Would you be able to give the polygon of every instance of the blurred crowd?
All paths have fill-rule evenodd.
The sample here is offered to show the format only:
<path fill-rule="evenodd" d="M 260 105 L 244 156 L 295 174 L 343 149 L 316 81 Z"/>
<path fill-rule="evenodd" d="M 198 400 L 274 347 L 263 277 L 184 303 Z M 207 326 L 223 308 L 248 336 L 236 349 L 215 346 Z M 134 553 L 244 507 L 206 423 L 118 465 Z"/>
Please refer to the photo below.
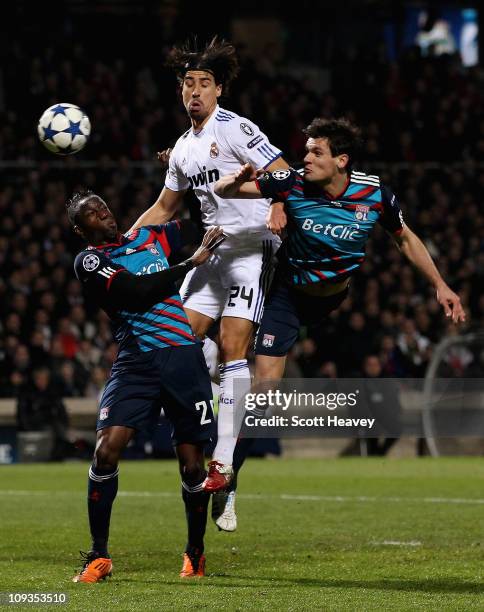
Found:
<path fill-rule="evenodd" d="M 348 44 L 332 56 L 314 62 L 324 64 L 320 70 L 291 63 L 290 59 L 274 52 L 273 45 L 268 45 L 262 54 L 254 58 L 243 45 L 239 49 L 241 71 L 228 96 L 221 98 L 221 104 L 254 120 L 283 151 L 288 159 L 299 160 L 303 153 L 305 140 L 301 130 L 316 116 L 346 116 L 363 126 L 366 144 L 364 158 L 369 161 L 404 162 L 427 161 L 473 161 L 484 158 L 484 69 L 480 66 L 463 68 L 458 54 L 422 57 L 417 47 L 406 49 L 398 63 L 386 60 L 383 46 L 359 47 Z M 61 54 L 62 58 L 49 47 L 35 48 L 34 54 L 27 45 L 13 44 L 4 51 L 0 103 L 0 159 L 49 160 L 51 155 L 38 146 L 34 127 L 44 108 L 61 101 L 71 101 L 85 109 L 94 128 L 86 155 L 90 159 L 119 160 L 123 158 L 140 161 L 153 159 L 154 152 L 172 144 L 188 125 L 186 114 L 180 102 L 176 79 L 162 64 L 170 47 L 162 44 L 154 57 L 121 56 L 105 61 L 93 60 L 88 49 L 80 43 L 66 45 Z"/>
<path fill-rule="evenodd" d="M 73 275 L 73 258 L 82 245 L 70 229 L 65 213 L 65 202 L 79 187 L 88 187 L 101 194 L 117 216 L 123 231 L 155 200 L 163 183 L 163 172 L 154 165 L 134 167 L 130 161 L 154 161 L 156 151 L 172 144 L 187 126 L 187 117 L 177 97 L 175 78 L 161 69 L 157 60 L 136 67 L 118 58 L 109 64 L 89 61 L 83 46 L 74 44 L 59 63 L 48 47 L 32 56 L 25 48 L 13 45 L 3 73 L 0 159 L 37 162 L 34 168 L 4 168 L 0 188 L 0 396 L 14 397 L 31 384 L 34 373 L 48 366 L 50 382 L 63 397 L 98 397 L 117 351 L 107 317 L 84 302 L 80 284 Z M 329 91 L 320 93 L 311 78 L 301 78 L 281 59 L 257 61 L 241 48 L 242 70 L 226 106 L 256 121 L 291 162 L 302 159 L 305 139 L 300 130 L 315 116 L 348 116 L 364 128 L 365 148 L 359 168 L 376 173 L 397 193 L 408 225 L 423 239 L 447 282 L 460 294 L 468 314 L 467 326 L 484 327 L 484 209 L 484 167 L 477 162 L 484 160 L 483 68 L 463 69 L 457 57 L 423 58 L 412 48 L 396 64 L 389 64 L 377 55 L 349 48 L 331 67 Z M 289 357 L 287 376 L 324 377 L 365 375 L 419 377 L 424 374 L 434 347 L 444 335 L 457 333 L 438 304 L 432 288 L 406 262 L 381 228 L 377 228 L 369 245 L 365 265 L 352 281 L 350 296 L 321 330 L 301 329 L 301 339 Z M 64 168 L 52 167 L 53 156 L 42 149 L 32 128 L 45 107 L 60 101 L 73 101 L 87 110 L 93 125 L 92 140 L 79 158 L 65 160 Z M 449 373 L 464 375 L 477 364 L 465 354 L 456 353 L 449 361 Z M 84 159 L 99 159 L 96 169 L 85 169 L 78 163 Z M 29 93 L 13 102 L 13 85 Z"/>

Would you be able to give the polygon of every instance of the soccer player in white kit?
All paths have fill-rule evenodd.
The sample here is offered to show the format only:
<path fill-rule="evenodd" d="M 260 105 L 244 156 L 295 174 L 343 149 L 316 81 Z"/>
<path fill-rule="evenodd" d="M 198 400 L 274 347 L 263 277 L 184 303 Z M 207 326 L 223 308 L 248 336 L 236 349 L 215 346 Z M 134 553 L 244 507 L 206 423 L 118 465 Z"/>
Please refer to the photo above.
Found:
<path fill-rule="evenodd" d="M 273 255 L 280 241 L 265 225 L 271 201 L 262 198 L 252 201 L 249 207 L 246 200 L 219 198 L 214 192 L 214 184 L 220 177 L 237 171 L 241 164 L 249 162 L 255 167 L 275 171 L 288 168 L 280 152 L 251 121 L 219 106 L 218 99 L 238 72 L 238 64 L 233 45 L 215 39 L 202 51 L 192 51 L 188 48 L 174 48 L 169 55 L 169 65 L 176 71 L 181 87 L 183 103 L 191 120 L 191 128 L 178 139 L 171 153 L 164 187 L 156 203 L 141 216 L 136 225 L 142 225 L 166 222 L 173 216 L 188 189 L 192 188 L 200 202 L 203 226 L 220 225 L 227 237 L 201 273 L 197 269 L 187 275 L 180 292 L 191 326 L 198 337 L 203 338 L 214 322 L 220 318 L 219 346 L 221 355 L 218 430 L 218 440 L 204 485 L 205 490 L 213 492 L 225 488 L 233 477 L 232 458 L 237 438 L 234 434 L 234 401 L 233 378 L 242 378 L 249 389 L 250 377 L 246 356 L 254 325 L 259 322 L 263 308 L 265 294 L 271 278 Z M 277 215 L 277 207 L 270 212 Z"/>

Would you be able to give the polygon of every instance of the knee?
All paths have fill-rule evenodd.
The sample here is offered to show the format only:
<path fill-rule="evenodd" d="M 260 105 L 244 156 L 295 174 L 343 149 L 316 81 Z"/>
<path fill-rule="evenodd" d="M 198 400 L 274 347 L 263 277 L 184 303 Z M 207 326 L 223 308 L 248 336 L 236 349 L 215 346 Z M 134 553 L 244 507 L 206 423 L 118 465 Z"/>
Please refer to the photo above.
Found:
<path fill-rule="evenodd" d="M 255 365 L 255 382 L 257 383 L 270 380 L 277 381 L 281 379 L 284 373 L 286 357 L 285 356 L 279 357 L 266 356 L 262 355 L 257 355 Z"/>
<path fill-rule="evenodd" d="M 224 334 L 226 335 L 221 336 L 220 343 L 220 348 L 221 360 L 225 363 L 231 361 L 245 359 L 246 357 L 249 341 L 249 339 L 234 335 Z"/>
<path fill-rule="evenodd" d="M 116 469 L 120 458 L 121 450 L 107 440 L 101 439 L 96 448 L 94 455 L 94 463 L 97 468 L 105 470 Z"/>
<path fill-rule="evenodd" d="M 182 479 L 185 483 L 189 484 L 196 484 L 200 482 L 205 476 L 205 471 L 202 463 L 196 460 L 194 460 L 186 463 L 181 467 L 180 471 Z"/>

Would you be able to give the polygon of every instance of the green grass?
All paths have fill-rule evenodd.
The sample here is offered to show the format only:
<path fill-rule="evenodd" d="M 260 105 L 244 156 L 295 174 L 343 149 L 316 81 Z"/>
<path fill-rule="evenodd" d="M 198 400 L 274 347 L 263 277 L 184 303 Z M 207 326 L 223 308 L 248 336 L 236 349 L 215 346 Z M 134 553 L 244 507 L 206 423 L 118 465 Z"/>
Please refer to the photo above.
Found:
<path fill-rule="evenodd" d="M 182 581 L 178 577 L 185 538 L 184 516 L 175 462 L 123 462 L 120 472 L 120 493 L 114 507 L 110 542 L 115 574 L 109 581 L 95 585 L 75 585 L 69 581 L 78 565 L 78 549 L 89 549 L 85 503 L 86 463 L 19 465 L 0 469 L 0 591 L 69 592 L 70 604 L 50 609 L 89 610 L 400 610 L 484 610 L 483 552 L 484 466 L 482 459 L 450 458 L 397 460 L 367 459 L 249 461 L 242 472 L 238 502 L 239 530 L 232 534 L 218 533 L 210 522 L 206 542 L 208 576 L 203 580 Z"/>

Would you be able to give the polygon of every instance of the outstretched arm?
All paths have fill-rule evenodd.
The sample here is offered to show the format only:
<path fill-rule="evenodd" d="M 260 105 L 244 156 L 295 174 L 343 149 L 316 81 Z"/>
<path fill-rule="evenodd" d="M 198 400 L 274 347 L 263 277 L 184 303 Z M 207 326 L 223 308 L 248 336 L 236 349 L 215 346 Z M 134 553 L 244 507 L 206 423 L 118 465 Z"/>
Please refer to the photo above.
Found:
<path fill-rule="evenodd" d="M 255 198 L 264 197 L 255 180 L 263 171 L 257 171 L 249 164 L 247 163 L 235 173 L 223 177 L 217 181 L 214 187 L 214 191 L 219 197 L 226 198 Z M 275 201 L 270 205 L 266 220 L 266 227 L 272 231 L 275 235 L 280 235 L 287 224 L 287 217 L 284 208 L 284 203 L 279 201 Z M 287 165 L 282 159 L 281 168 L 287 169 Z"/>
<path fill-rule="evenodd" d="M 432 284 L 436 290 L 436 298 L 443 308 L 447 317 L 452 317 L 453 323 L 464 322 L 466 318 L 465 312 L 461 304 L 459 296 L 450 289 L 440 274 L 431 257 L 427 249 L 418 236 L 405 225 L 399 235 L 395 235 L 394 238 L 402 252 L 406 257 Z"/>
<path fill-rule="evenodd" d="M 111 277 L 108 290 L 109 296 L 114 303 L 117 309 L 125 309 L 129 311 L 142 312 L 158 302 L 173 290 L 173 282 L 184 277 L 189 270 L 206 262 L 223 239 L 222 227 L 215 226 L 207 230 L 200 245 L 190 258 L 179 264 L 158 272 L 142 275 L 137 275 L 122 269 Z"/>
<path fill-rule="evenodd" d="M 263 197 L 255 181 L 257 174 L 255 170 L 250 164 L 246 163 L 235 173 L 224 176 L 215 183 L 214 190 L 219 197 L 226 198 L 252 198 L 254 199 Z"/>

